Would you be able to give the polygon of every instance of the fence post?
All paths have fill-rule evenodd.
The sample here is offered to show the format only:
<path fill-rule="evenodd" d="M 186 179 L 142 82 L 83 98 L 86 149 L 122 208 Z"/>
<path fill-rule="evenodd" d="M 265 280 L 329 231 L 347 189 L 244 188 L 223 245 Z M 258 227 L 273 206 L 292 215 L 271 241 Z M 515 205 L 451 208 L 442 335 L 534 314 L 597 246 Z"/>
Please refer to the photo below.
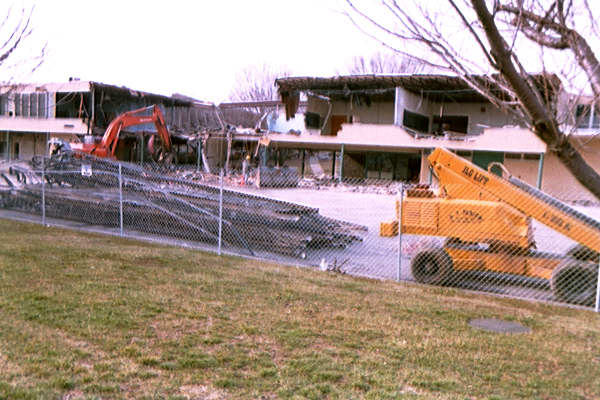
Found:
<path fill-rule="evenodd" d="M 222 239 L 222 225 L 223 203 L 223 186 L 224 176 L 223 169 L 221 169 L 220 172 L 220 180 L 219 203 L 219 209 L 218 232 L 218 255 L 221 255 Z"/>
<path fill-rule="evenodd" d="M 402 215 L 402 206 L 404 190 L 404 184 L 400 183 L 399 197 L 396 201 L 396 210 L 398 225 L 398 262 L 397 277 L 397 281 L 401 281 L 402 275 Z"/>
<path fill-rule="evenodd" d="M 596 295 L 595 312 L 600 312 L 600 259 L 599 261 L 598 275 L 597 282 L 597 291 Z"/>
<path fill-rule="evenodd" d="M 122 184 L 122 165 L 120 162 L 118 165 L 118 169 L 119 191 L 119 220 L 120 232 L 120 236 L 123 236 L 123 205 Z"/>
<path fill-rule="evenodd" d="M 42 222 L 43 226 L 46 226 L 46 220 L 45 199 L 45 156 L 42 156 L 42 208 Z"/>

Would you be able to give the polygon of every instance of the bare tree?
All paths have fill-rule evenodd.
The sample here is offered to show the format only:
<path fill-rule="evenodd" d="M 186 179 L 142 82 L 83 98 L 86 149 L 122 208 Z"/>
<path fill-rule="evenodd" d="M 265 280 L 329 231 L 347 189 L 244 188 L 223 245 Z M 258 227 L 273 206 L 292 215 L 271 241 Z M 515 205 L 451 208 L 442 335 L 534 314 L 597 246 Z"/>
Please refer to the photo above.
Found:
<path fill-rule="evenodd" d="M 409 74 L 423 72 L 425 65 L 415 58 L 410 58 L 399 54 L 387 52 L 378 52 L 368 56 L 355 56 L 347 68 L 345 72 L 349 74 L 398 74 L 405 73 Z"/>
<path fill-rule="evenodd" d="M 260 65 L 252 65 L 245 68 L 237 74 L 234 86 L 231 91 L 229 96 L 231 101 L 244 102 L 255 101 L 278 100 L 278 93 L 274 83 L 277 78 L 289 76 L 290 72 L 286 68 L 270 66 L 265 63 Z"/>
<path fill-rule="evenodd" d="M 29 9 L 23 8 L 16 10 L 11 6 L 6 11 L 3 18 L 0 21 L 0 81 L 7 83 L 12 81 L 20 74 L 29 74 L 35 71 L 42 63 L 45 55 L 46 45 L 41 45 L 38 51 L 28 43 L 31 39 L 33 33 L 32 22 L 34 7 Z"/>
<path fill-rule="evenodd" d="M 569 131 L 556 107 L 558 92 L 563 90 L 562 81 L 569 85 L 568 89 L 580 94 L 590 89 L 597 99 L 600 94 L 600 66 L 590 43 L 591 38 L 599 39 L 595 13 L 586 0 L 449 0 L 442 2 L 398 2 L 394 0 L 380 0 L 375 8 L 372 2 L 364 3 L 360 0 L 346 0 L 348 7 L 347 14 L 357 27 L 398 53 L 413 56 L 421 53 L 420 59 L 428 65 L 455 73 L 496 106 L 516 117 L 542 139 L 579 182 L 600 199 L 600 175 L 588 165 L 569 139 Z M 528 64 L 543 69 L 537 74 L 529 74 Z"/>

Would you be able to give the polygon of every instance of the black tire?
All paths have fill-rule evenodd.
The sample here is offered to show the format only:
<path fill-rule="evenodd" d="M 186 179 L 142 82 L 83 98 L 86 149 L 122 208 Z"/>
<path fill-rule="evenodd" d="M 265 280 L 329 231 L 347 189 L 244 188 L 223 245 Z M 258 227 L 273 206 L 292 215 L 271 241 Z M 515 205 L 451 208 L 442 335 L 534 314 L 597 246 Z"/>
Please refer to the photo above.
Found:
<path fill-rule="evenodd" d="M 596 296 L 598 273 L 598 267 L 594 264 L 584 262 L 572 259 L 567 259 L 560 264 L 553 272 L 551 280 L 551 286 L 554 294 L 557 300 L 574 304 L 585 305 L 593 305 L 595 301 Z"/>
<path fill-rule="evenodd" d="M 439 248 L 427 249 L 416 254 L 411 261 L 411 271 L 413 276 L 416 281 L 424 284 L 441 285 L 448 283 L 448 281 L 453 271 L 453 265 L 452 260 L 445 250 Z"/>
<path fill-rule="evenodd" d="M 576 259 L 580 261 L 589 261 L 597 263 L 600 255 L 597 251 L 592 250 L 585 246 L 578 244 L 571 248 L 566 254 L 568 256 Z"/>

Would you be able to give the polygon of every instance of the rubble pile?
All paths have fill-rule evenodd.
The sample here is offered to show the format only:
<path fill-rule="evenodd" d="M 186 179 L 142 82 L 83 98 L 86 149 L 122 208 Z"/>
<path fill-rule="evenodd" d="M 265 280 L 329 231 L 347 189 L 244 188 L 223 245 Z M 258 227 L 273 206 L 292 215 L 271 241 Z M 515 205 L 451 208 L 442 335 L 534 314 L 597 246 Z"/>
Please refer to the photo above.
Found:
<path fill-rule="evenodd" d="M 119 164 L 110 160 L 91 157 L 76 158 L 63 156 L 59 158 L 33 160 L 33 167 L 39 175 L 43 161 L 43 174 L 46 184 L 31 184 L 0 191 L 0 207 L 34 213 L 41 213 L 41 206 L 44 201 L 46 216 L 111 227 L 120 227 L 121 206 L 124 229 L 216 244 L 221 229 L 224 245 L 253 255 L 265 251 L 304 258 L 311 249 L 330 248 L 343 249 L 362 239 L 367 227 L 321 216 L 318 209 L 297 204 L 234 191 L 229 189 L 223 191 L 222 225 L 219 224 L 220 204 L 220 189 L 218 185 L 195 182 L 189 179 L 170 177 L 142 167 L 126 163 L 121 164 L 121 179 L 119 179 Z M 119 191 L 119 183 L 122 188 L 122 197 Z"/>
<path fill-rule="evenodd" d="M 360 193 L 368 193 L 392 195 L 400 193 L 402 182 L 383 180 L 355 180 L 345 179 L 340 183 L 338 179 L 323 178 L 304 178 L 299 181 L 298 186 L 300 188 L 315 190 L 329 190 Z"/>

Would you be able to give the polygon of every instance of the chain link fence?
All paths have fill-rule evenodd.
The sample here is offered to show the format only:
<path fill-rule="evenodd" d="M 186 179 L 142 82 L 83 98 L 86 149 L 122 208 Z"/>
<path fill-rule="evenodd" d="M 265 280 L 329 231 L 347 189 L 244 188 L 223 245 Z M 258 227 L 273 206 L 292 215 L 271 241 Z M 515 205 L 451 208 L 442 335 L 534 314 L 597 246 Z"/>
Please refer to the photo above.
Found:
<path fill-rule="evenodd" d="M 600 207 L 570 207 L 522 183 L 500 180 L 523 198 L 509 193 L 509 203 L 470 184 L 462 184 L 441 175 L 434 188 L 385 180 L 330 177 L 304 178 L 284 169 L 247 170 L 235 176 L 194 174 L 193 168 L 177 167 L 142 166 L 86 156 L 74 157 L 65 154 L 60 157 L 32 159 L 30 168 L 14 165 L 1 175 L 0 206 L 5 217 L 32 216 L 46 225 L 85 227 L 115 235 L 143 238 L 222 253 L 270 260 L 370 278 L 417 282 L 423 284 L 447 286 L 526 299 L 572 304 L 599 309 L 598 252 L 589 249 L 600 245 L 600 223 L 593 217 L 600 214 Z M 552 228 L 562 224 L 562 233 Z"/>

